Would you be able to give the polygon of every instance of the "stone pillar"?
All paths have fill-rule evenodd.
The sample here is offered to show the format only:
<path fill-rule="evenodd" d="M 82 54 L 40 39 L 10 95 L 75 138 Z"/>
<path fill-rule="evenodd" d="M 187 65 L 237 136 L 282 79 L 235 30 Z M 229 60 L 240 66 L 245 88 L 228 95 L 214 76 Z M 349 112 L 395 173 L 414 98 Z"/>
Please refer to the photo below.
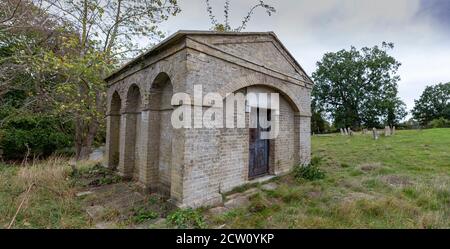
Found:
<path fill-rule="evenodd" d="M 173 167 L 174 184 L 170 187 L 175 200 L 178 194 L 180 184 L 176 185 L 177 180 L 174 175 L 179 174 L 182 178 L 181 201 L 177 201 L 183 206 L 195 207 L 213 205 L 218 204 L 222 202 L 222 197 L 219 192 L 220 180 L 222 176 L 220 169 L 220 152 L 219 147 L 220 143 L 220 129 L 202 128 L 185 128 L 187 129 L 177 130 L 177 133 L 184 131 L 184 149 L 183 147 L 184 156 L 182 163 L 178 160 L 182 158 L 176 158 Z M 193 114 L 193 119 L 200 123 L 202 118 L 202 114 L 207 107 L 201 107 L 202 112 L 198 114 Z M 179 142 L 176 141 L 173 149 L 178 150 L 174 155 L 180 153 Z"/>
<path fill-rule="evenodd" d="M 120 135 L 120 114 L 108 114 L 106 118 L 107 127 L 105 152 L 105 156 L 107 161 L 106 166 L 111 169 L 115 169 L 118 165 L 119 161 L 119 157 Z"/>
<path fill-rule="evenodd" d="M 185 134 L 185 128 L 182 128 L 173 130 L 172 147 L 172 155 L 171 176 L 170 201 L 178 206 L 182 206 L 183 202 L 183 185 L 185 161 L 184 162 Z"/>
<path fill-rule="evenodd" d="M 310 138 L 311 131 L 310 129 L 311 125 L 311 117 L 309 116 L 300 116 L 300 120 L 298 130 L 299 128 L 299 151 L 300 163 L 305 165 L 310 163 L 311 157 L 311 136 Z"/>
<path fill-rule="evenodd" d="M 154 192 L 158 191 L 159 181 L 159 175 L 158 177 L 159 169 L 159 161 L 158 157 L 159 149 L 159 124 L 160 124 L 158 111 L 144 110 L 141 114 L 141 131 L 140 135 L 141 137 L 139 149 L 140 153 L 139 170 L 139 183 L 144 190 Z"/>
<path fill-rule="evenodd" d="M 119 162 L 118 169 L 119 173 L 122 177 L 130 179 L 133 175 L 133 171 L 135 159 L 135 152 L 136 130 L 136 120 L 137 116 L 136 113 L 128 113 L 124 112 L 121 116 L 120 133 L 120 149 Z"/>

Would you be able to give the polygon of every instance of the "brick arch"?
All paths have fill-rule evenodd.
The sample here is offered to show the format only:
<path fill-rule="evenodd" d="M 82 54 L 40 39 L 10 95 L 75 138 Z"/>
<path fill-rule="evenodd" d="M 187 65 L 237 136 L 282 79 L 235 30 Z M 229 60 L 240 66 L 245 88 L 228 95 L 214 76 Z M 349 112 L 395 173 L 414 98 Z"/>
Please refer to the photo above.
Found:
<path fill-rule="evenodd" d="M 233 93 L 243 88 L 251 86 L 263 86 L 268 87 L 274 89 L 282 95 L 291 105 L 295 111 L 301 114 L 306 113 L 302 108 L 301 103 L 299 99 L 292 89 L 287 86 L 283 83 L 279 82 L 276 85 L 275 82 L 267 81 L 264 77 L 260 77 L 249 75 L 244 77 L 238 78 L 231 83 L 226 85 L 219 90 L 220 95 L 224 97 L 229 93 Z"/>
<path fill-rule="evenodd" d="M 121 115 L 121 123 L 120 127 L 121 131 L 120 142 L 120 147 L 119 170 L 124 177 L 130 179 L 137 179 L 139 176 L 139 170 L 140 156 L 138 152 L 140 147 L 142 138 L 141 133 L 142 132 L 141 127 L 142 99 L 141 88 L 136 84 L 133 83 L 128 86 L 126 93 L 126 97 L 123 102 L 124 104 Z"/>
<path fill-rule="evenodd" d="M 118 167 L 120 156 L 120 152 L 119 148 L 120 142 L 121 112 L 122 100 L 118 92 L 119 91 L 114 91 L 110 98 L 110 100 L 108 103 L 107 128 L 108 135 L 106 145 L 107 145 L 107 149 L 108 167 L 114 169 Z"/>
<path fill-rule="evenodd" d="M 151 163 L 148 167 L 146 174 L 142 174 L 141 182 L 145 182 L 147 179 L 151 179 L 153 186 L 158 186 L 158 190 L 163 194 L 170 196 L 172 184 L 172 177 L 174 173 L 172 171 L 172 156 L 173 132 L 174 132 L 170 123 L 172 111 L 171 99 L 173 94 L 173 87 L 171 79 L 168 73 L 162 71 L 157 74 L 147 86 L 148 100 L 145 113 L 146 111 L 152 123 L 149 123 L 149 128 L 147 132 L 147 136 L 148 142 L 152 144 L 148 147 L 147 156 L 147 160 Z"/>
<path fill-rule="evenodd" d="M 156 89 L 162 87 L 165 83 L 169 83 L 172 84 L 171 82 L 171 78 L 168 73 L 164 72 L 166 71 L 162 71 L 158 73 L 157 73 L 151 82 L 149 86 L 149 90 Z"/>
<path fill-rule="evenodd" d="M 122 103 L 122 99 L 118 91 L 116 89 L 111 96 L 109 103 L 109 110 L 110 114 L 114 114 L 115 115 L 120 114 Z"/>
<path fill-rule="evenodd" d="M 126 93 L 126 97 L 124 101 L 124 108 L 125 112 L 139 112 L 141 107 L 142 107 L 142 93 L 141 89 L 137 84 L 133 83 L 128 87 L 128 89 Z"/>

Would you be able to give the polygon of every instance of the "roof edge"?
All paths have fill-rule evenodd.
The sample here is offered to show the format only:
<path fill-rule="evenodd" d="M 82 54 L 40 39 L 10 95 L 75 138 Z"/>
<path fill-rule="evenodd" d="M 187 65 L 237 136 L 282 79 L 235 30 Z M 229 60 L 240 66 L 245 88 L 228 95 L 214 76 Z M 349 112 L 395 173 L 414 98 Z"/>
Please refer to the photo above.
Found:
<path fill-rule="evenodd" d="M 153 47 L 126 63 L 122 66 L 115 70 L 106 77 L 103 80 L 108 81 L 116 76 L 126 69 L 133 66 L 138 62 L 145 59 L 148 56 L 152 54 L 152 53 L 181 39 L 188 35 L 243 35 L 269 35 L 273 37 L 281 46 L 285 50 L 289 57 L 291 57 L 294 63 L 305 73 L 309 80 L 313 83 L 312 79 L 310 77 L 298 62 L 295 58 L 284 45 L 273 31 L 261 32 L 221 32 L 213 31 L 191 30 L 179 30 L 166 38 Z"/>

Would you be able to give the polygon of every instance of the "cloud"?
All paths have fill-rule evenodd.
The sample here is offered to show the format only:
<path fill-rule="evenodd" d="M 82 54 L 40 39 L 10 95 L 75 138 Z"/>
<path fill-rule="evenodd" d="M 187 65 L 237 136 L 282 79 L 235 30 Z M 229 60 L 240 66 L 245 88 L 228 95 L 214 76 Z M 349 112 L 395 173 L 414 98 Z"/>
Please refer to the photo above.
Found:
<path fill-rule="evenodd" d="M 273 16 L 269 17 L 261 9 L 256 11 L 246 31 L 274 31 L 294 56 L 306 70 L 310 74 L 314 71 L 316 62 L 320 60 L 324 53 L 348 48 L 353 45 L 359 48 L 365 46 L 373 46 L 385 41 L 394 42 L 396 46 L 392 53 L 402 64 L 399 73 L 402 79 L 399 85 L 400 96 L 406 103 L 410 110 L 414 104 L 413 100 L 419 97 L 426 85 L 450 81 L 450 0 L 444 0 L 328 0 L 286 0 L 280 1 L 266 0 L 266 2 L 276 7 L 277 11 Z M 163 30 L 172 33 L 180 29 L 196 29 L 209 30 L 210 24 L 204 0 L 180 0 L 182 11 L 178 16 L 171 18 L 161 26 Z M 239 25 L 250 6 L 258 2 L 257 0 L 231 0 L 231 18 L 233 27 Z M 219 20 L 223 20 L 223 0 L 211 0 L 215 15 Z"/>

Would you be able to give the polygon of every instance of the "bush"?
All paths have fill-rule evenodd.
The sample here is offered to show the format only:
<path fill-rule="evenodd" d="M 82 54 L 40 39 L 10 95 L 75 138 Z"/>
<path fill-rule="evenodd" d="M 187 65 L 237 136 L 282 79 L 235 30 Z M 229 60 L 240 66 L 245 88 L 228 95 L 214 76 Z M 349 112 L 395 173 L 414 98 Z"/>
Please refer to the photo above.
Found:
<path fill-rule="evenodd" d="M 61 122 L 58 118 L 49 115 L 35 114 L 27 114 L 14 117 L 6 122 L 0 132 L 0 146 L 3 150 L 5 159 L 22 159 L 29 151 L 31 156 L 39 156 L 46 157 L 58 150 L 72 146 L 72 136 L 64 132 L 63 131 L 60 126 Z"/>
<path fill-rule="evenodd" d="M 200 210 L 193 210 L 192 208 L 188 208 L 186 209 L 179 209 L 175 211 L 167 216 L 167 221 L 173 225 L 180 229 L 193 228 L 205 228 L 206 226 L 202 214 L 198 211 Z"/>
<path fill-rule="evenodd" d="M 297 179 L 315 180 L 322 179 L 325 177 L 325 172 L 318 168 L 319 163 L 320 165 L 321 159 L 317 157 L 313 157 L 309 165 L 297 165 L 294 169 L 294 177 Z"/>
<path fill-rule="evenodd" d="M 428 125 L 431 128 L 449 128 L 450 126 L 450 120 L 446 119 L 442 117 L 441 118 L 435 119 L 431 121 Z"/>
<path fill-rule="evenodd" d="M 146 210 L 145 208 L 141 208 L 135 212 L 133 219 L 136 223 L 141 223 L 146 221 L 149 220 L 155 219 L 159 217 L 159 214 L 156 212 L 152 210 Z"/>

